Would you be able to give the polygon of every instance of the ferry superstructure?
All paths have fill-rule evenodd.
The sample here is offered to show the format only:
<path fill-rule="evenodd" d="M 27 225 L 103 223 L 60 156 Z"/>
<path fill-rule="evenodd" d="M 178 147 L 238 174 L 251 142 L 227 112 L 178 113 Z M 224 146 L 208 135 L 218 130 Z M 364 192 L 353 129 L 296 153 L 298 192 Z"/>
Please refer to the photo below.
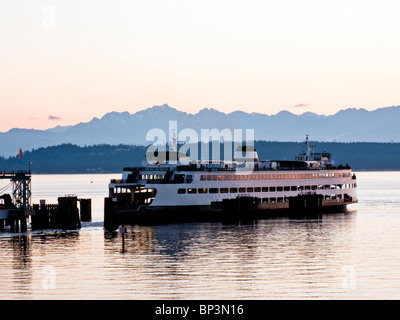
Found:
<path fill-rule="evenodd" d="M 109 198 L 113 199 L 118 211 L 127 215 L 145 217 L 146 215 L 157 214 L 166 217 L 170 214 L 180 214 L 184 217 L 191 218 L 202 213 L 212 215 L 221 211 L 221 205 L 224 199 L 231 199 L 243 196 L 250 196 L 257 199 L 257 210 L 267 216 L 269 212 L 280 212 L 289 209 L 289 198 L 305 194 L 318 194 L 322 199 L 322 206 L 325 211 L 342 212 L 348 204 L 357 203 L 357 182 L 356 177 L 349 166 L 336 166 L 329 153 L 315 153 L 306 137 L 306 151 L 296 156 L 294 160 L 275 160 L 259 161 L 256 149 L 249 150 L 244 148 L 236 151 L 234 161 L 220 161 L 216 163 L 209 161 L 192 161 L 187 165 L 171 164 L 168 160 L 162 163 L 156 161 L 148 163 L 144 166 L 124 168 L 122 179 L 112 179 L 109 185 Z M 245 150 L 246 157 L 242 156 Z"/>

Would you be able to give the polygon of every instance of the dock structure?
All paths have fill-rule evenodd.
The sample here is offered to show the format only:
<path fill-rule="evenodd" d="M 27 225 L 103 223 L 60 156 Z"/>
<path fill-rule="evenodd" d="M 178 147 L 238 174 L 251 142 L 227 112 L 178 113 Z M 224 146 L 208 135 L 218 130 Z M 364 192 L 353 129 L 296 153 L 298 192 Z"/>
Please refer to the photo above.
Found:
<path fill-rule="evenodd" d="M 81 228 L 81 221 L 79 213 L 78 204 L 79 200 L 76 196 L 71 195 L 67 196 L 58 198 L 58 204 L 46 204 L 46 200 L 40 200 L 40 205 L 34 204 L 34 210 L 35 214 L 31 217 L 32 221 L 32 229 L 61 229 L 76 230 Z"/>
<path fill-rule="evenodd" d="M 11 194 L 6 194 L 0 195 L 0 229 L 4 228 L 6 224 L 11 226 L 11 230 L 16 231 L 25 231 L 27 227 L 27 219 L 34 213 L 32 209 L 31 200 L 31 172 L 19 170 L 17 171 L 0 171 L 0 180 L 9 180 L 12 191 Z"/>
<path fill-rule="evenodd" d="M 31 171 L 0 171 L 0 180 L 10 180 L 10 184 L 6 186 L 12 189 L 11 194 L 0 194 L 0 230 L 9 225 L 12 231 L 17 232 L 25 232 L 30 218 L 32 229 L 43 229 L 56 228 L 76 230 L 81 228 L 81 221 L 87 222 L 91 221 L 91 199 L 79 199 L 75 196 L 71 195 L 63 197 L 58 197 L 58 204 L 46 204 L 45 200 L 40 200 L 40 205 L 31 203 Z M 80 211 L 78 207 L 78 201 L 80 204 Z"/>

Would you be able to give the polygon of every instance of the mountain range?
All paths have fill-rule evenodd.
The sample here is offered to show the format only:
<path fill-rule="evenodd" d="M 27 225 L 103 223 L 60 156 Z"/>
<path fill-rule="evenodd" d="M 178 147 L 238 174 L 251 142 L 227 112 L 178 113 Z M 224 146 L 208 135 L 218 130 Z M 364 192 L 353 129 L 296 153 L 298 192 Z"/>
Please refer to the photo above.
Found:
<path fill-rule="evenodd" d="M 168 138 L 169 121 L 177 121 L 178 132 L 185 128 L 194 129 L 200 138 L 200 129 L 254 129 L 254 140 L 275 141 L 302 141 L 307 133 L 312 140 L 330 142 L 400 142 L 400 106 L 385 107 L 370 111 L 352 108 L 342 110 L 333 115 L 320 115 L 309 112 L 297 115 L 287 111 L 282 111 L 274 115 L 268 115 L 260 113 L 248 113 L 241 111 L 237 111 L 230 113 L 224 113 L 214 109 L 205 108 L 194 114 L 184 113 L 165 104 L 161 106 L 155 106 L 132 114 L 128 112 L 111 112 L 106 114 L 101 118 L 94 118 L 88 122 L 63 127 L 59 126 L 45 130 L 23 129 L 14 128 L 6 132 L 0 133 L 0 156 L 6 156 L 15 155 L 19 149 L 30 150 L 37 148 L 58 145 L 64 143 L 71 143 L 79 146 L 99 144 L 110 144 L 149 145 L 154 141 L 146 141 L 146 134 L 150 129 L 157 128 L 164 130 Z"/>

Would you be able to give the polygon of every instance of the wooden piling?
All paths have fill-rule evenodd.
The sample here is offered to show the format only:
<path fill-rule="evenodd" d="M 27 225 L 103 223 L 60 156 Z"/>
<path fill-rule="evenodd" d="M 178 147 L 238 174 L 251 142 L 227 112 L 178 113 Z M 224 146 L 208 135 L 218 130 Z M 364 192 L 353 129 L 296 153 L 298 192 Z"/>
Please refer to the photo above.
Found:
<path fill-rule="evenodd" d="M 77 207 L 77 197 L 58 197 L 58 208 L 57 215 L 59 215 L 61 224 L 60 227 L 64 229 L 68 229 L 72 230 L 81 228 L 80 220 L 79 215 L 79 211 Z"/>
<path fill-rule="evenodd" d="M 107 197 L 105 198 L 104 209 L 104 228 L 108 231 L 113 231 L 119 228 L 119 216 L 116 205 L 116 202 L 113 201 L 113 198 Z"/>
<path fill-rule="evenodd" d="M 91 205 L 91 199 L 79 199 L 80 203 L 80 211 L 81 221 L 86 222 L 90 222 L 92 218 L 91 210 L 92 212 Z"/>
<path fill-rule="evenodd" d="M 20 221 L 20 228 L 21 232 L 26 232 L 27 230 L 27 218 L 21 218 Z"/>

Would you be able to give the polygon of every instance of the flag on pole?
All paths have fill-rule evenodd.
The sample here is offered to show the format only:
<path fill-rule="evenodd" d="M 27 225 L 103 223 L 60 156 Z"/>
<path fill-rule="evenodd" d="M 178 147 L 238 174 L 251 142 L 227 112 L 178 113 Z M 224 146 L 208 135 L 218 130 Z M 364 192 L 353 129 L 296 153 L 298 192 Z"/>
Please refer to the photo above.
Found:
<path fill-rule="evenodd" d="M 22 149 L 19 149 L 19 159 L 21 159 L 22 151 Z"/>

